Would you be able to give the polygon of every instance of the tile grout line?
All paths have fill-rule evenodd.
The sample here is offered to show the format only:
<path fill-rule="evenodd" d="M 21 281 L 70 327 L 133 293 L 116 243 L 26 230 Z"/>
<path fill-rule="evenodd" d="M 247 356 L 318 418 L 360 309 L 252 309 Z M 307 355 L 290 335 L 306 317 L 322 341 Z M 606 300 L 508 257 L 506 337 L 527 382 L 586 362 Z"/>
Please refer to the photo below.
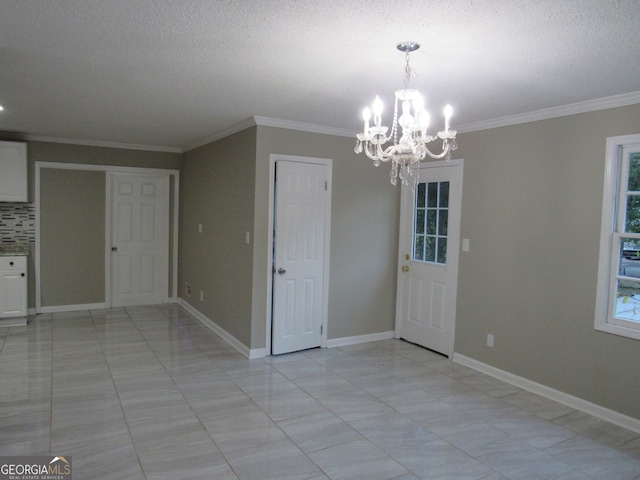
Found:
<path fill-rule="evenodd" d="M 112 370 L 105 351 L 103 342 L 96 328 L 95 319 L 93 312 L 89 311 L 92 320 L 92 324 L 96 332 L 96 336 L 100 345 L 103 357 L 104 357 L 105 361 L 113 387 L 119 403 L 123 419 L 127 428 L 127 431 L 132 445 L 141 471 L 145 479 L 147 478 L 137 447 L 132 434 L 130 425 L 126 415 L 120 394 L 118 390 Z M 127 315 L 129 321 L 135 325 L 132 319 L 126 309 L 122 309 Z"/>
<path fill-rule="evenodd" d="M 191 404 L 175 381 L 174 377 L 149 343 L 147 338 L 137 325 L 134 319 L 130 316 L 132 323 L 139 332 L 156 359 L 162 366 L 164 370 L 167 374 L 185 402 L 198 420 L 201 426 L 216 448 L 219 454 L 220 454 L 236 477 L 240 478 L 236 473 L 233 467 L 227 459 L 226 455 L 222 451 L 213 437 L 204 424 L 201 418 L 193 408 Z M 158 309 L 164 318 L 178 329 L 182 330 L 175 320 L 165 315 L 160 308 Z M 199 344 L 196 344 L 199 351 L 209 358 L 210 358 L 201 348 Z M 135 449 L 135 443 L 132 435 L 132 441 Z M 142 468 L 142 463 L 138 454 L 139 461 Z M 125 309 L 130 317 L 129 313 L 129 312 Z"/>
<path fill-rule="evenodd" d="M 450 442 L 440 435 L 430 430 L 429 428 L 414 420 L 391 405 L 386 402 L 380 397 L 373 395 L 357 385 L 352 383 L 349 378 L 345 377 L 338 372 L 330 368 L 328 369 L 357 389 L 369 395 L 378 401 L 392 409 L 397 413 L 408 420 L 417 425 L 427 429 L 430 433 L 442 441 L 450 445 L 462 454 L 486 466 L 492 472 L 480 478 L 484 478 L 493 474 L 497 474 L 501 475 L 503 474 L 481 460 L 475 457 L 468 452 Z M 418 473 L 412 470 L 386 451 L 374 441 L 370 439 L 365 435 L 362 434 L 359 430 L 355 429 L 359 433 L 366 439 L 382 451 L 391 458 L 418 477 Z M 362 361 L 381 370 L 378 363 L 370 362 L 366 360 L 360 360 Z M 487 394 L 487 393 L 479 389 L 473 385 L 467 385 L 478 393 Z M 518 439 L 507 432 L 502 431 L 501 429 L 497 428 L 510 438 L 517 441 Z M 393 352 L 396 354 L 409 360 L 414 360 L 410 357 L 406 356 L 401 353 Z M 484 420 L 480 420 L 482 424 L 494 428 Z M 443 374 L 453 380 L 459 381 L 458 379 L 450 377 L 448 374 Z M 546 453 L 544 451 L 536 447 L 531 446 L 542 453 Z M 423 366 L 428 369 L 428 362 L 424 362 Z M 540 418 L 541 421 L 545 421 L 550 424 L 552 423 L 545 419 Z M 568 464 L 567 467 L 572 468 L 571 472 L 576 470 Z M 347 354 L 352 355 L 349 351 L 342 350 Z M 566 440 L 561 440 L 555 443 L 558 444 Z M 518 407 L 515 407 L 520 411 L 525 412 Z M 497 400 L 501 398 L 491 396 Z M 312 357 L 306 356 L 314 361 L 315 361 Z M 332 412 L 340 418 L 342 418 L 334 412 Z M 473 373 L 466 376 L 473 376 Z M 429 391 L 424 390 L 428 395 Z M 395 374 L 391 373 L 395 378 Z M 350 422 L 346 423 L 350 425 Z"/>

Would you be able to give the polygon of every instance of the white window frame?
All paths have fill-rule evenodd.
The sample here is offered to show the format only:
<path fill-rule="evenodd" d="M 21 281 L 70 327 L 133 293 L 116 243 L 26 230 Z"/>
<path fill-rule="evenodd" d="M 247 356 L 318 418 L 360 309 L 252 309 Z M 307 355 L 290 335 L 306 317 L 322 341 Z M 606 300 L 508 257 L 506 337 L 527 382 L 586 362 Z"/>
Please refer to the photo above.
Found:
<path fill-rule="evenodd" d="M 617 292 L 618 267 L 621 239 L 633 237 L 640 238 L 640 234 L 628 233 L 624 232 L 626 209 L 622 208 L 623 202 L 622 197 L 626 198 L 627 189 L 628 159 L 623 157 L 622 152 L 629 147 L 640 148 L 640 134 L 607 137 L 603 198 L 598 276 L 595 319 L 594 329 L 635 339 L 640 339 L 640 322 L 629 321 L 614 317 Z"/>

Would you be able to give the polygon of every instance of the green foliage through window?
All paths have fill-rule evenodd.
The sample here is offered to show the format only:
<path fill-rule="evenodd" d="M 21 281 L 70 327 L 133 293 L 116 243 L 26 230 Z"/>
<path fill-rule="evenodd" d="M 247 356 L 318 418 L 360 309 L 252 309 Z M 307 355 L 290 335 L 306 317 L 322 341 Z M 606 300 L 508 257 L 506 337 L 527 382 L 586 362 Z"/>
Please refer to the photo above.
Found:
<path fill-rule="evenodd" d="M 632 152 L 629 157 L 628 185 L 627 194 L 627 202 L 625 228 L 626 232 L 640 233 L 640 152 Z"/>

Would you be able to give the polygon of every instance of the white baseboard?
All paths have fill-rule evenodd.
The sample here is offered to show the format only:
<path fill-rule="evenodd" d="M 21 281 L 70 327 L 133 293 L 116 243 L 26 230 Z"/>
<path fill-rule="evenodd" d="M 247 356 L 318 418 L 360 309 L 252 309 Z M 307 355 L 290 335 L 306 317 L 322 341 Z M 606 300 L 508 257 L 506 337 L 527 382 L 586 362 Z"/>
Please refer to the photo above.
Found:
<path fill-rule="evenodd" d="M 508 372 L 457 353 L 454 353 L 452 360 L 455 362 L 491 376 L 520 388 L 570 407 L 624 428 L 640 433 L 640 420 L 590 402 L 585 400 Z"/>
<path fill-rule="evenodd" d="M 264 358 L 267 354 L 267 348 L 250 349 L 245 345 L 190 304 L 180 297 L 177 302 L 198 320 L 217 334 L 242 354 L 249 359 Z M 356 344 L 384 340 L 394 338 L 394 331 L 385 332 L 333 339 L 327 341 L 327 347 L 329 348 Z"/>
<path fill-rule="evenodd" d="M 40 308 L 40 313 L 54 313 L 75 311 L 88 310 L 93 310 L 104 309 L 108 308 L 106 303 L 95 303 L 93 304 L 81 304 L 58 306 L 44 306 Z"/>
<path fill-rule="evenodd" d="M 242 354 L 249 359 L 264 357 L 266 349 L 257 349 L 251 350 L 245 345 L 190 304 L 181 298 L 179 298 L 178 303 L 204 325 L 210 329 Z"/>
<path fill-rule="evenodd" d="M 70 311 L 91 310 L 95 310 L 111 308 L 106 303 L 82 304 L 59 306 L 46 306 L 40 307 L 40 311 L 38 312 L 36 308 L 28 308 L 28 316 L 37 315 L 38 313 L 56 313 Z M 178 297 L 169 297 L 166 303 L 170 304 L 179 303 Z"/>
<path fill-rule="evenodd" d="M 10 317 L 8 318 L 0 318 L 0 327 L 5 327 L 26 326 L 27 324 L 27 317 Z"/>
<path fill-rule="evenodd" d="M 248 358 L 250 359 L 263 358 L 267 356 L 267 349 L 265 348 L 261 348 L 257 349 L 250 349 Z"/>
<path fill-rule="evenodd" d="M 332 339 L 327 340 L 327 347 L 330 348 L 357 344 L 378 341 L 390 339 L 394 338 L 394 331 L 389 331 L 385 332 L 381 332 L 372 334 L 368 334 L 355 336 Z"/>

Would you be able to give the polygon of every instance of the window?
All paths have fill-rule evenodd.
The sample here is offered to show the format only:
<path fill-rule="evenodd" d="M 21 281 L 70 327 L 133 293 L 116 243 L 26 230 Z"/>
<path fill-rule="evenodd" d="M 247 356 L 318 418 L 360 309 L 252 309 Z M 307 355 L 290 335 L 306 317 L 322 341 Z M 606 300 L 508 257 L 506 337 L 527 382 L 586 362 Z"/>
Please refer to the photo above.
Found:
<path fill-rule="evenodd" d="M 446 264 L 447 246 L 449 199 L 449 181 L 440 182 L 418 183 L 415 195 L 413 260 L 420 261 Z"/>
<path fill-rule="evenodd" d="M 595 325 L 596 329 L 633 338 L 640 339 L 640 135 L 607 138 L 607 148 L 599 266 Z"/>

